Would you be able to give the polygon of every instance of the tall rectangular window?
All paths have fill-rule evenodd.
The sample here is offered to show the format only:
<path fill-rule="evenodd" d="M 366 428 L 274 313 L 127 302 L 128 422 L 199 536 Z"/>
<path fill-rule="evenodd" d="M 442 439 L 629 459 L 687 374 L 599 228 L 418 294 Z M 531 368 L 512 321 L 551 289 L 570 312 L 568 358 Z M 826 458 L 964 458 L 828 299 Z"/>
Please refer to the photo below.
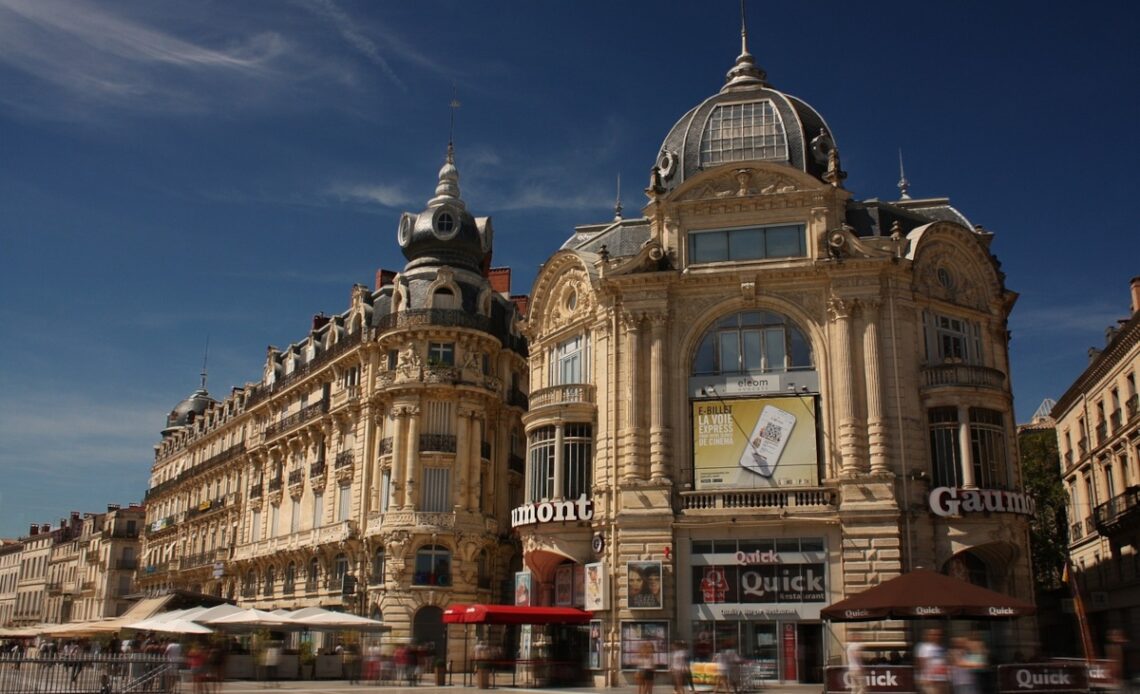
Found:
<path fill-rule="evenodd" d="M 552 498 L 554 481 L 555 445 L 555 429 L 551 426 L 538 428 L 532 435 L 529 453 L 529 496 L 528 501 L 536 502 Z"/>
<path fill-rule="evenodd" d="M 983 408 L 970 408 L 970 433 L 975 482 L 980 488 L 1003 489 L 1009 484 L 1006 475 L 1006 443 L 1004 425 L 1004 418 L 1001 412 Z"/>
<path fill-rule="evenodd" d="M 312 525 L 313 528 L 319 528 L 323 523 L 324 510 L 323 505 L 324 497 L 323 492 L 318 492 L 314 494 L 313 508 Z"/>
<path fill-rule="evenodd" d="M 960 468 L 961 459 L 958 442 L 959 438 L 959 423 L 957 409 L 953 407 L 939 407 L 928 410 L 928 416 L 933 473 L 933 486 L 942 486 L 955 487 L 961 485 Z"/>
<path fill-rule="evenodd" d="M 585 348 L 586 342 L 584 336 L 578 335 L 557 345 L 555 349 L 554 359 L 555 363 L 551 373 L 554 380 L 550 385 L 574 384 L 583 383 L 585 374 L 584 370 Z"/>
<path fill-rule="evenodd" d="M 349 519 L 351 503 L 351 486 L 347 484 L 338 486 L 337 517 L 337 521 L 345 521 Z"/>
<path fill-rule="evenodd" d="M 279 504 L 272 504 L 270 510 L 270 523 L 267 535 L 269 537 L 274 537 L 278 534 L 279 522 L 279 510 L 280 508 Z"/>
<path fill-rule="evenodd" d="M 572 423 L 565 425 L 563 444 L 564 486 L 564 498 L 575 499 L 585 494 L 589 497 L 592 480 L 592 428 L 590 424 Z"/>
<path fill-rule="evenodd" d="M 290 525 L 289 533 L 292 534 L 298 532 L 300 528 L 300 508 L 301 508 L 299 499 L 294 499 L 291 506 Z"/>
<path fill-rule="evenodd" d="M 380 511 L 385 512 L 389 509 L 391 494 L 391 469 L 383 469 L 380 491 Z"/>
<path fill-rule="evenodd" d="M 450 470 L 446 468 L 437 468 L 425 467 L 423 470 L 422 511 L 439 513 L 451 511 L 450 486 Z"/>
<path fill-rule="evenodd" d="M 261 511 L 257 509 L 254 509 L 251 515 L 250 534 L 250 542 L 255 542 L 259 541 L 260 537 L 261 515 Z"/>

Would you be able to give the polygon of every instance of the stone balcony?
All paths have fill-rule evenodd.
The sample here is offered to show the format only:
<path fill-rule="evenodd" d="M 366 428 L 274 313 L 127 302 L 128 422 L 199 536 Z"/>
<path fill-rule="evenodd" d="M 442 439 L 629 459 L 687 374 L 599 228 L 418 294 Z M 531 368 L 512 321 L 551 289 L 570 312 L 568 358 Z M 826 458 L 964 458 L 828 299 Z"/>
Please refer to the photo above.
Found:
<path fill-rule="evenodd" d="M 541 419 L 561 419 L 565 417 L 592 417 L 596 408 L 596 388 L 593 384 L 583 383 L 576 383 L 551 386 L 534 391 L 529 394 L 529 410 L 523 419 L 528 422 Z"/>
<path fill-rule="evenodd" d="M 705 512 L 750 510 L 761 516 L 771 515 L 780 517 L 784 512 L 821 511 L 832 511 L 838 507 L 839 495 L 835 489 L 814 487 L 780 490 L 749 490 L 725 489 L 681 492 L 682 509 L 685 514 Z"/>
<path fill-rule="evenodd" d="M 979 365 L 956 363 L 944 363 L 922 367 L 922 390 L 950 388 L 986 389 L 1001 390 L 1005 389 L 1006 377 L 1004 373 L 996 369 Z"/>
<path fill-rule="evenodd" d="M 450 512 L 427 512 L 396 510 L 392 510 L 369 517 L 365 531 L 366 535 L 373 535 L 385 529 L 404 529 L 414 533 L 445 533 L 454 532 L 458 529 L 470 532 L 482 531 L 497 534 L 499 529 L 497 520 L 493 518 L 484 518 L 469 514 L 458 515 Z"/>
<path fill-rule="evenodd" d="M 279 552 L 311 548 L 326 544 L 345 541 L 355 536 L 357 531 L 355 521 L 347 520 L 295 533 L 264 539 L 259 541 L 238 546 L 234 551 L 233 560 L 241 560 L 261 556 L 265 556 Z"/>

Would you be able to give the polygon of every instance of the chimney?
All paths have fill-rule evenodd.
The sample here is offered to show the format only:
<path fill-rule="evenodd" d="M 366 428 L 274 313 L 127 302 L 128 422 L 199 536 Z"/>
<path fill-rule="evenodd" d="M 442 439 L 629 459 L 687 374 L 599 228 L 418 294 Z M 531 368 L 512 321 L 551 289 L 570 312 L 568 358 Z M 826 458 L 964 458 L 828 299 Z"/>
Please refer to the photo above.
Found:
<path fill-rule="evenodd" d="M 325 326 L 331 319 L 322 312 L 321 313 L 314 315 L 312 321 L 312 331 L 315 332 Z"/>
<path fill-rule="evenodd" d="M 397 273 L 394 271 L 384 269 L 380 269 L 376 272 L 375 279 L 375 285 L 377 289 L 393 284 Z"/>
<path fill-rule="evenodd" d="M 1088 350 L 1088 359 L 1090 366 L 1101 354 L 1103 351 L 1095 347 L 1090 347 Z"/>
<path fill-rule="evenodd" d="M 496 292 L 505 297 L 509 296 L 511 280 L 511 269 L 508 267 L 504 268 L 491 268 L 488 273 L 488 278 L 492 288 Z"/>
<path fill-rule="evenodd" d="M 116 511 L 120 509 L 120 505 L 118 504 L 108 504 L 107 507 L 107 511 L 110 512 Z"/>
<path fill-rule="evenodd" d="M 510 299 L 514 304 L 519 313 L 519 315 L 525 318 L 529 307 L 529 296 L 525 295 L 518 295 L 510 297 Z"/>
<path fill-rule="evenodd" d="M 30 525 L 29 532 L 29 536 L 34 536 L 38 535 L 39 530 L 39 526 L 34 523 Z"/>
<path fill-rule="evenodd" d="M 1140 311 L 1140 276 L 1136 276 L 1130 280 L 1131 300 L 1131 307 L 1133 316 Z"/>

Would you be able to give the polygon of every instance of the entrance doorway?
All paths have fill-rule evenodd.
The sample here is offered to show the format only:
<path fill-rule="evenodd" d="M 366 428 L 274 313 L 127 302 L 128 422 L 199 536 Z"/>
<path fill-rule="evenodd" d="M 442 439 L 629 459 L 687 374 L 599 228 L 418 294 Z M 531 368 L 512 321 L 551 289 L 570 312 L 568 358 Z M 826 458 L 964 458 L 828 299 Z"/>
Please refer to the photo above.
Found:
<path fill-rule="evenodd" d="M 823 664 L 822 651 L 823 647 L 822 630 L 822 624 L 799 624 L 797 637 L 798 645 L 797 654 L 799 682 L 804 683 L 823 683 Z"/>
<path fill-rule="evenodd" d="M 412 637 L 416 644 L 427 646 L 431 652 L 432 657 L 445 658 L 447 653 L 446 631 L 442 619 L 442 608 L 435 606 L 425 606 L 416 613 L 413 619 Z"/>

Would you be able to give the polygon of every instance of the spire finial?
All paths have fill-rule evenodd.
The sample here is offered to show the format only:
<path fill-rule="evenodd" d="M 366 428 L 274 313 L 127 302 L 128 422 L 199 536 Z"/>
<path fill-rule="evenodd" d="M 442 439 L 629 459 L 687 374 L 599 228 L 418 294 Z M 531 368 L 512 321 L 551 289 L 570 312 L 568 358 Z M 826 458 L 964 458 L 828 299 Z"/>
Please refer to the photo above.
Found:
<path fill-rule="evenodd" d="M 434 197 L 428 202 L 429 206 L 435 206 L 448 200 L 462 207 L 463 203 L 460 199 L 459 176 L 454 157 L 454 132 L 455 112 L 461 105 L 456 96 L 456 88 L 453 83 L 453 94 L 449 106 L 451 110 L 449 132 L 449 137 L 445 162 L 439 172 L 438 181 Z"/>
<path fill-rule="evenodd" d="M 615 213 L 614 222 L 618 221 L 622 219 L 622 211 L 623 209 L 621 201 L 621 178 L 620 171 L 617 175 L 617 195 L 615 205 Z"/>
<path fill-rule="evenodd" d="M 448 107 L 451 109 L 450 119 L 448 149 L 447 159 L 448 163 L 454 163 L 454 130 L 455 116 L 456 112 L 461 105 L 457 98 L 457 89 L 455 83 L 453 83 L 453 95 Z"/>
<path fill-rule="evenodd" d="M 749 53 L 747 46 L 747 34 L 746 21 L 745 4 L 744 0 L 740 0 L 741 33 L 741 55 L 748 55 Z"/>
<path fill-rule="evenodd" d="M 202 391 L 206 391 L 208 369 L 207 368 L 208 360 L 209 336 L 207 336 L 204 353 L 202 370 L 200 374 L 201 378 L 201 383 L 200 388 Z"/>
<path fill-rule="evenodd" d="M 901 148 L 899 148 L 899 160 L 900 178 L 897 184 L 901 194 L 900 196 L 900 200 L 910 200 L 911 198 L 908 193 L 910 184 L 905 175 L 905 172 L 903 164 L 903 158 Z"/>
<path fill-rule="evenodd" d="M 741 86 L 767 86 L 767 76 L 765 71 L 755 64 L 753 57 L 748 51 L 747 42 L 747 32 L 745 8 L 745 0 L 740 0 L 741 34 L 741 53 L 737 58 L 734 65 L 728 72 L 726 76 L 726 84 L 722 91 Z"/>

